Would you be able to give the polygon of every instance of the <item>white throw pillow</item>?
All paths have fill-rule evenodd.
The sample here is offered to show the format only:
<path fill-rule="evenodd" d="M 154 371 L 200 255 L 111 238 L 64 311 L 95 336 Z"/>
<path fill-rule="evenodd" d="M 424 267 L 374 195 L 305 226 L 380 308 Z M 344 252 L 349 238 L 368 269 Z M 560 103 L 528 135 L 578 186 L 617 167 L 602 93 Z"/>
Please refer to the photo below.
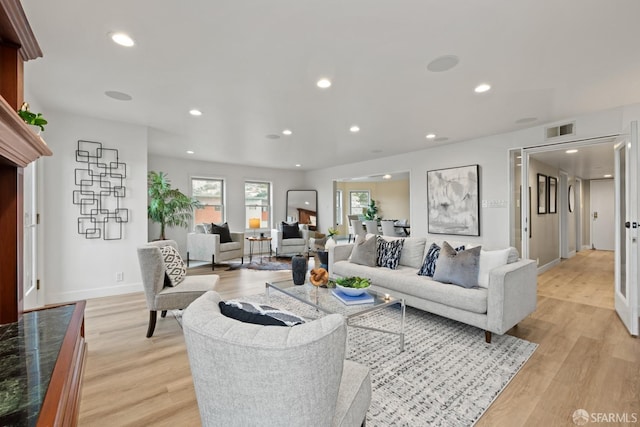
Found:
<path fill-rule="evenodd" d="M 489 280 L 489 272 L 493 269 L 500 266 L 506 265 L 510 249 L 508 247 L 507 249 L 491 251 L 486 251 L 482 250 L 480 256 L 480 263 L 478 277 L 478 287 L 488 288 Z"/>

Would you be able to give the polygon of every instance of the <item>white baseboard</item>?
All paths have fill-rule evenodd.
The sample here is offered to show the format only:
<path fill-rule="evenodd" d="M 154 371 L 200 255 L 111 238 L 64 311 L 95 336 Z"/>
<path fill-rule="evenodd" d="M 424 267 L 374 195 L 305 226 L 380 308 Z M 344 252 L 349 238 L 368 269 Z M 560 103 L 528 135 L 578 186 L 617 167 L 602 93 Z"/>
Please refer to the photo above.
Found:
<path fill-rule="evenodd" d="M 538 267 L 537 271 L 539 275 L 549 270 L 554 267 L 560 263 L 560 259 L 556 259 L 542 266 Z"/>
<path fill-rule="evenodd" d="M 62 303 L 88 299 L 134 293 L 143 291 L 143 286 L 142 282 L 119 285 L 75 291 L 51 293 L 46 293 L 46 304 Z"/>
<path fill-rule="evenodd" d="M 582 250 L 590 250 L 591 248 L 591 246 L 589 245 L 583 245 L 582 248 Z"/>

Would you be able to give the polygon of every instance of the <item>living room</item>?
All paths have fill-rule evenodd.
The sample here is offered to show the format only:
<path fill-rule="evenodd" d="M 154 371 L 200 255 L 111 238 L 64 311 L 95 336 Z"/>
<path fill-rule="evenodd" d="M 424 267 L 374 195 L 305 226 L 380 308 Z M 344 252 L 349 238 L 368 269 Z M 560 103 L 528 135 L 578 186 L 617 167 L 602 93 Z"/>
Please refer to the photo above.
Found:
<path fill-rule="evenodd" d="M 38 255 L 40 287 L 34 306 L 105 297 L 116 297 L 121 307 L 98 308 L 102 316 L 114 318 L 131 306 L 140 319 L 124 324 L 144 329 L 146 320 L 137 300 L 129 305 L 126 295 L 142 291 L 140 268 L 135 253 L 138 246 L 158 237 L 159 228 L 147 220 L 147 171 L 166 171 L 174 186 L 189 194 L 191 177 L 223 178 L 225 182 L 225 219 L 232 230 L 250 232 L 246 226 L 243 185 L 248 179 L 272 183 L 271 226 L 286 218 L 286 191 L 294 189 L 313 189 L 318 191 L 318 226 L 324 232 L 335 223 L 334 180 L 346 177 L 368 176 L 397 171 L 409 171 L 409 216 L 412 236 L 428 236 L 427 173 L 432 170 L 479 164 L 481 200 L 491 202 L 480 210 L 480 236 L 464 239 L 491 249 L 512 246 L 512 218 L 508 205 L 514 202 L 509 150 L 548 144 L 543 135 L 549 126 L 573 122 L 575 133 L 553 139 L 554 144 L 627 134 L 629 122 L 640 119 L 640 95 L 632 84 L 616 74 L 578 87 L 571 86 L 572 68 L 589 67 L 592 57 L 584 52 L 560 64 L 553 91 L 546 88 L 548 82 L 524 83 L 523 78 L 503 89 L 491 70 L 504 69 L 485 62 L 482 76 L 454 80 L 448 88 L 466 86 L 443 114 L 441 105 L 425 106 L 415 101 L 407 88 L 398 94 L 384 92 L 379 101 L 356 79 L 345 75 L 403 60 L 397 45 L 372 54 L 351 71 L 332 63 L 330 49 L 305 59 L 310 65 L 303 83 L 295 88 L 309 98 L 299 99 L 295 90 L 264 89 L 252 84 L 249 70 L 265 58 L 261 57 L 241 66 L 241 83 L 233 83 L 225 67 L 226 85 L 235 87 L 238 100 L 251 88 L 261 93 L 257 110 L 268 111 L 270 98 L 289 98 L 300 102 L 289 119 L 282 111 L 261 117 L 230 102 L 204 108 L 202 117 L 191 117 L 187 111 L 194 106 L 182 99 L 182 91 L 191 93 L 199 106 L 216 96 L 215 90 L 186 90 L 184 81 L 153 87 L 153 96 L 142 105 L 136 103 L 152 91 L 134 68 L 133 52 L 160 48 L 135 27 L 152 25 L 135 12 L 118 22 L 119 13 L 104 5 L 108 19 L 94 26 L 100 30 L 84 39 L 73 33 L 80 52 L 92 44 L 108 50 L 113 80 L 99 81 L 81 67 L 83 60 L 59 68 L 52 63 L 66 57 L 52 34 L 74 25 L 61 16 L 91 12 L 70 2 L 46 7 L 27 0 L 23 6 L 46 56 L 25 64 L 25 96 L 33 111 L 42 111 L 49 122 L 43 137 L 55 155 L 37 161 L 41 236 Z M 127 164 L 126 195 L 122 203 L 130 212 L 121 240 L 86 239 L 78 233 L 78 206 L 72 203 L 79 140 L 99 141 L 110 149 L 118 150 L 120 160 Z M 462 52 L 452 41 L 412 59 L 405 64 L 412 74 L 419 65 L 429 84 L 416 84 L 424 97 L 440 95 L 448 73 L 425 71 L 430 59 L 453 52 L 462 58 L 459 66 L 480 60 L 471 47 Z M 632 13 L 617 12 L 616 18 L 631 21 L 610 26 L 608 36 L 597 37 L 579 25 L 574 29 L 590 41 L 580 44 L 586 51 L 594 39 L 603 40 L 602 52 L 613 44 L 617 53 L 634 44 Z M 288 38 L 314 21 L 288 22 L 288 13 L 255 4 L 249 23 L 256 25 L 263 12 L 291 29 L 270 42 L 286 46 Z M 105 34 L 125 28 L 140 42 L 129 52 L 112 44 Z M 165 338 L 174 345 L 181 337 L 178 326 L 154 338 L 147 351 L 165 346 L 158 342 Z M 262 23 L 244 43 L 264 45 L 271 29 Z M 375 128 L 376 120 L 362 114 L 367 101 L 380 116 L 389 115 L 385 129 Z M 425 25 L 424 16 L 419 19 L 393 15 L 399 20 L 386 23 L 400 33 L 405 18 L 417 29 Z M 172 228 L 167 237 L 176 240 L 184 257 L 188 229 Z M 64 70 L 78 80 L 77 87 L 101 86 L 91 92 L 85 89 L 74 91 L 74 84 L 56 82 Z M 484 95 L 473 93 L 474 80 L 491 79 L 494 88 Z M 117 90 L 133 95 L 134 103 L 106 98 L 104 91 Z M 420 35 L 424 40 L 441 40 L 452 32 L 439 23 L 437 32 Z M 533 67 L 543 53 L 539 52 L 514 67 L 513 75 L 520 75 L 522 68 Z M 314 85 L 323 72 L 331 74 L 334 85 L 323 92 Z M 152 103 L 175 118 L 159 124 L 153 120 Z M 242 272 L 236 279 L 251 287 L 271 276 L 250 276 Z M 147 73 L 163 73 L 162 61 L 142 56 L 150 64 Z M 215 24 L 225 28 L 223 16 L 239 11 L 226 3 Z M 625 71 L 634 76 L 639 64 L 626 57 Z M 324 12 L 317 26 L 331 29 L 330 14 Z M 509 5 L 498 2 L 493 6 L 508 9 L 505 13 L 526 16 L 526 10 L 514 12 Z M 223 273 L 224 291 L 233 296 L 229 274 Z M 226 51 L 220 62 L 244 61 Z M 395 111 L 404 97 L 413 99 L 409 108 Z M 170 51 L 180 51 L 179 42 L 165 39 Z M 449 141 L 425 139 L 426 132 L 434 132 Z M 519 50 L 511 45 L 504 56 L 520 57 Z M 361 126 L 358 134 L 349 133 L 351 119 Z M 278 68 L 271 64 L 263 73 L 278 76 Z M 336 122 L 329 133 L 322 133 L 328 119 Z M 497 104 L 506 105 L 509 114 L 491 109 Z M 348 97 L 358 97 L 358 103 L 346 109 Z M 537 120 L 514 124 L 519 118 L 536 116 Z M 187 22 L 207 23 L 189 13 Z M 470 30 L 465 42 L 478 47 Z M 182 55 L 174 61 L 189 64 L 192 59 Z M 367 19 L 366 34 L 378 27 Z M 85 98 L 90 99 L 96 109 L 84 108 Z M 100 335 L 115 335 L 101 324 Z M 535 92 L 514 101 L 517 92 Z M 331 93 L 348 92 L 336 101 Z M 626 2 L 627 9 L 637 9 L 635 2 Z M 553 22 L 560 26 L 567 11 Z M 287 56 L 282 48 L 275 63 Z M 609 91 L 592 89 L 606 83 Z M 401 81 L 403 76 L 394 74 L 390 81 Z M 87 18 L 83 33 L 93 26 Z M 224 33 L 232 42 L 238 34 Z M 495 30 L 482 26 L 482 35 Z M 566 45 L 578 42 L 567 35 Z M 281 84 L 277 76 L 267 84 Z M 594 404 L 590 410 L 608 411 Z M 567 107 L 565 98 L 571 98 L 575 103 Z M 588 18 L 596 19 L 599 14 L 591 11 Z M 544 16 L 531 1 L 538 17 Z M 538 49 L 555 45 L 551 40 Z M 130 72 L 136 76 L 129 81 L 125 76 Z M 206 81 L 199 73 L 194 81 Z M 623 61 L 622 55 L 608 59 Z M 290 127 L 292 135 L 281 133 Z M 502 114 L 502 123 L 493 119 Z M 570 96 L 581 89 L 580 96 Z"/>

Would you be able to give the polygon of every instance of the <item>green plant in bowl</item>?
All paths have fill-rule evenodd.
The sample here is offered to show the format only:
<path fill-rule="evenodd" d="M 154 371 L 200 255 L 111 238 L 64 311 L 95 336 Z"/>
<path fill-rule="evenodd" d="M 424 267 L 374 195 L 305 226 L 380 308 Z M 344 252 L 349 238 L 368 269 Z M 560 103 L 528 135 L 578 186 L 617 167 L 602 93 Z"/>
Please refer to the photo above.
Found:
<path fill-rule="evenodd" d="M 336 287 L 342 292 L 347 295 L 353 296 L 357 296 L 363 293 L 369 288 L 371 284 L 370 280 L 366 278 L 356 277 L 345 277 L 336 279 Z"/>

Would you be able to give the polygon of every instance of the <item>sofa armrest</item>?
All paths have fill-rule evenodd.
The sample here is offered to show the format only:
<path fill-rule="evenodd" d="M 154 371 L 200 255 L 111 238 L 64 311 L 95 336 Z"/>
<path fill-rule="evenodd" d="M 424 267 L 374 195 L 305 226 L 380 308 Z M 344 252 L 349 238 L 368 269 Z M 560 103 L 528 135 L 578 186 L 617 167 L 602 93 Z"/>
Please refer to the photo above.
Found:
<path fill-rule="evenodd" d="M 274 251 L 281 246 L 282 239 L 283 235 L 283 232 L 277 229 L 272 229 L 271 232 L 272 242 L 272 247 Z"/>
<path fill-rule="evenodd" d="M 243 253 L 244 253 L 245 236 L 245 232 L 230 232 L 231 237 L 232 241 L 240 243 L 240 247 Z"/>
<path fill-rule="evenodd" d="M 212 255 L 219 256 L 220 248 L 220 234 L 215 234 L 193 233 L 188 233 L 187 238 L 187 251 L 189 254 L 189 259 L 200 260 L 210 260 Z"/>
<path fill-rule="evenodd" d="M 489 272 L 489 282 L 487 308 L 488 330 L 499 334 L 503 334 L 534 311 L 537 303 L 537 270 L 535 260 L 520 260 L 516 262 L 495 268 Z"/>
<path fill-rule="evenodd" d="M 333 269 L 333 263 L 340 261 L 348 260 L 353 248 L 354 244 L 348 244 L 344 245 L 338 245 L 331 247 L 327 248 L 328 254 L 328 271 L 331 276 Z"/>

